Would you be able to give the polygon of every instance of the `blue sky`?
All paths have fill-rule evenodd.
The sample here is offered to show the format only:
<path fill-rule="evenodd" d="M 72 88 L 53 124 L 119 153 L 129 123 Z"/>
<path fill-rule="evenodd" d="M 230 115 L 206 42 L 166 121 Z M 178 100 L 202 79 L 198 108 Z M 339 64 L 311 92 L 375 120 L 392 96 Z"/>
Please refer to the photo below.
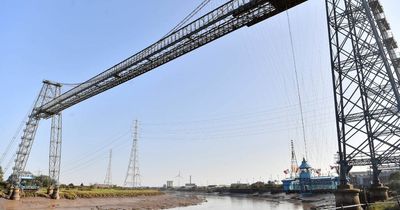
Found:
<path fill-rule="evenodd" d="M 127 168 L 132 137 L 131 132 L 132 123 L 137 118 L 140 123 L 140 168 L 143 185 L 158 186 L 175 177 L 180 170 L 183 177 L 181 183 L 187 182 L 190 174 L 198 184 L 227 184 L 238 181 L 242 182 L 283 178 L 283 171 L 289 167 L 290 159 L 289 143 L 294 138 L 299 161 L 305 155 L 304 150 L 286 14 L 281 14 L 250 28 L 244 28 L 146 74 L 70 108 L 63 112 L 63 139 L 61 183 L 102 183 L 106 174 L 108 150 L 113 149 L 112 181 L 122 185 Z M 0 100 L 0 152 L 2 153 L 37 96 L 43 79 L 69 83 L 82 82 L 158 40 L 190 12 L 202 0 L 133 1 L 79 0 L 52 1 L 48 0 L 32 1 L 20 1 L 2 0 L 0 4 L 0 73 Z M 311 0 L 289 11 L 300 80 L 301 95 L 304 102 L 304 107 L 308 153 L 311 164 L 317 168 L 328 169 L 336 150 L 336 142 L 324 0 Z M 47 174 L 50 122 L 42 121 L 40 125 L 27 167 L 31 172 Z M 400 3 L 395 0 L 381 0 L 396 37 L 400 37 L 400 25 L 392 23 L 400 18 Z M 225 1 L 213 0 L 204 10 L 210 10 Z M 1 163 L 4 168 L 12 154 Z"/>

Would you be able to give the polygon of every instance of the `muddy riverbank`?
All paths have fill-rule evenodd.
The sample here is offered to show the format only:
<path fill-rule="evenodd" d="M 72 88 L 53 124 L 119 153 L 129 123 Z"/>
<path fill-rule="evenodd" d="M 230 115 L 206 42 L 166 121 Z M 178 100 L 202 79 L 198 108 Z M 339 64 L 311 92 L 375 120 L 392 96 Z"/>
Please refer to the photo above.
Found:
<path fill-rule="evenodd" d="M 75 200 L 59 199 L 61 200 L 53 200 L 39 197 L 31 198 L 24 198 L 19 201 L 13 201 L 0 198 L 0 210 L 19 210 L 42 209 L 48 209 L 69 210 L 73 209 L 86 210 L 99 209 L 97 210 L 122 209 L 164 209 L 194 205 L 200 204 L 205 200 L 200 197 L 193 195 L 164 194 L 166 195 L 132 197 L 116 198 L 90 198 L 84 199 L 80 198 Z"/>

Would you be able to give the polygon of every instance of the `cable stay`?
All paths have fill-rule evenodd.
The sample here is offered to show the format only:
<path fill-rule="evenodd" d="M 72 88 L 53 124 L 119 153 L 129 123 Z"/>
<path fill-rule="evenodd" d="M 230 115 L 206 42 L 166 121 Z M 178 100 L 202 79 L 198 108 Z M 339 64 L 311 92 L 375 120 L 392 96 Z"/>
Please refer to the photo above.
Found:
<path fill-rule="evenodd" d="M 35 114 L 40 118 L 47 118 L 67 108 L 130 80 L 156 68 L 196 49 L 243 27 L 249 27 L 306 1 L 307 0 L 293 0 L 286 6 L 281 1 L 273 0 L 232 0 L 176 30 L 166 37 L 160 40 L 134 55 L 128 58 L 81 84 L 62 94 L 56 98 L 39 107 Z"/>
<path fill-rule="evenodd" d="M 20 136 L 21 132 L 26 124 L 27 123 L 30 112 L 31 111 L 28 111 L 25 115 L 21 121 L 21 122 L 13 136 L 6 147 L 6 148 L 0 157 L 0 164 L 1 166 L 3 162 L 11 150 L 11 149 L 16 142 L 16 141 Z M 32 110 L 34 107 L 35 102 L 33 102 L 30 109 L 29 110 Z M 11 161 L 14 159 L 13 157 Z M 8 163 L 7 165 L 9 165 Z"/>
<path fill-rule="evenodd" d="M 199 5 L 191 12 L 181 21 L 166 34 L 161 38 L 161 40 L 170 35 L 174 32 L 181 28 L 197 14 L 212 0 L 205 0 Z"/>
<path fill-rule="evenodd" d="M 183 27 L 186 24 L 197 14 L 212 0 L 205 0 L 202 2 L 192 11 L 182 20 L 162 37 L 159 41 L 160 41 L 178 30 L 179 29 Z M 64 86 L 76 87 L 83 84 L 85 82 L 75 83 L 64 83 L 60 82 L 57 84 L 62 84 L 60 85 Z M 98 82 L 95 80 L 91 81 L 94 82 Z"/>
<path fill-rule="evenodd" d="M 26 122 L 26 120 L 23 120 L 18 127 L 17 130 L 12 138 L 9 142 L 5 149 L 0 158 L 0 164 L 1 166 L 5 158 L 9 153 L 11 151 L 11 147 L 13 146 L 20 134 L 22 129 L 24 126 Z"/>

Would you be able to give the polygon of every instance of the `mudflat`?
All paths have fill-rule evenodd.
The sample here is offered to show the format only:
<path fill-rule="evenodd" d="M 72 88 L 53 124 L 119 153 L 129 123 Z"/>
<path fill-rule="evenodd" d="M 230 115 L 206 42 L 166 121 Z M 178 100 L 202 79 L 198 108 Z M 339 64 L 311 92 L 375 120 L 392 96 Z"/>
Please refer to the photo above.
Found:
<path fill-rule="evenodd" d="M 165 195 L 131 197 L 115 198 L 79 198 L 75 200 L 62 199 L 58 200 L 54 200 L 46 198 L 38 197 L 23 198 L 19 201 L 5 200 L 7 199 L 0 198 L 0 210 L 29 210 L 33 209 L 37 210 L 42 209 L 48 209 L 69 210 L 73 209 L 84 210 L 101 210 L 124 209 L 128 210 L 137 209 L 165 209 L 184 206 L 195 205 L 199 204 L 204 201 L 204 199 L 194 195 L 186 196 L 174 194 L 163 194 Z"/>

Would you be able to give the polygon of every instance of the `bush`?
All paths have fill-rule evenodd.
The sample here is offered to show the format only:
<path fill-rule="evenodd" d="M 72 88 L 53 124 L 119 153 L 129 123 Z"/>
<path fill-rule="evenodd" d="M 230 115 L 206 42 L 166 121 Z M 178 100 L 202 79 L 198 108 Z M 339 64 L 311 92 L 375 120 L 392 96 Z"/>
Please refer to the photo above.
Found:
<path fill-rule="evenodd" d="M 398 204 L 388 203 L 374 203 L 376 204 L 372 204 L 369 209 L 372 210 L 397 210 L 399 209 L 397 205 Z"/>
<path fill-rule="evenodd" d="M 125 190 L 105 189 L 92 189 L 90 190 L 70 190 L 67 192 L 63 192 L 66 193 L 71 193 L 75 194 L 78 198 L 94 198 L 99 197 L 103 198 L 110 197 L 129 197 L 146 196 L 150 196 L 163 194 L 161 192 L 154 190 Z"/>
<path fill-rule="evenodd" d="M 60 198 L 68 199 L 73 200 L 79 198 L 97 198 L 120 197 L 128 197 L 147 196 L 152 196 L 164 194 L 156 190 L 150 190 L 144 189 L 146 190 L 132 189 L 92 189 L 88 187 L 85 187 L 77 189 L 67 189 L 69 188 L 60 189 Z M 44 190 L 40 190 L 37 192 L 32 192 L 28 191 L 20 194 L 23 197 L 49 197 Z"/>
<path fill-rule="evenodd" d="M 74 200 L 78 198 L 78 197 L 75 193 L 71 192 L 63 192 L 65 193 L 60 193 L 60 197 L 67 199 Z"/>
<path fill-rule="evenodd" d="M 51 197 L 47 194 L 42 192 L 37 192 L 35 195 L 35 197 L 43 197 L 48 198 Z"/>

